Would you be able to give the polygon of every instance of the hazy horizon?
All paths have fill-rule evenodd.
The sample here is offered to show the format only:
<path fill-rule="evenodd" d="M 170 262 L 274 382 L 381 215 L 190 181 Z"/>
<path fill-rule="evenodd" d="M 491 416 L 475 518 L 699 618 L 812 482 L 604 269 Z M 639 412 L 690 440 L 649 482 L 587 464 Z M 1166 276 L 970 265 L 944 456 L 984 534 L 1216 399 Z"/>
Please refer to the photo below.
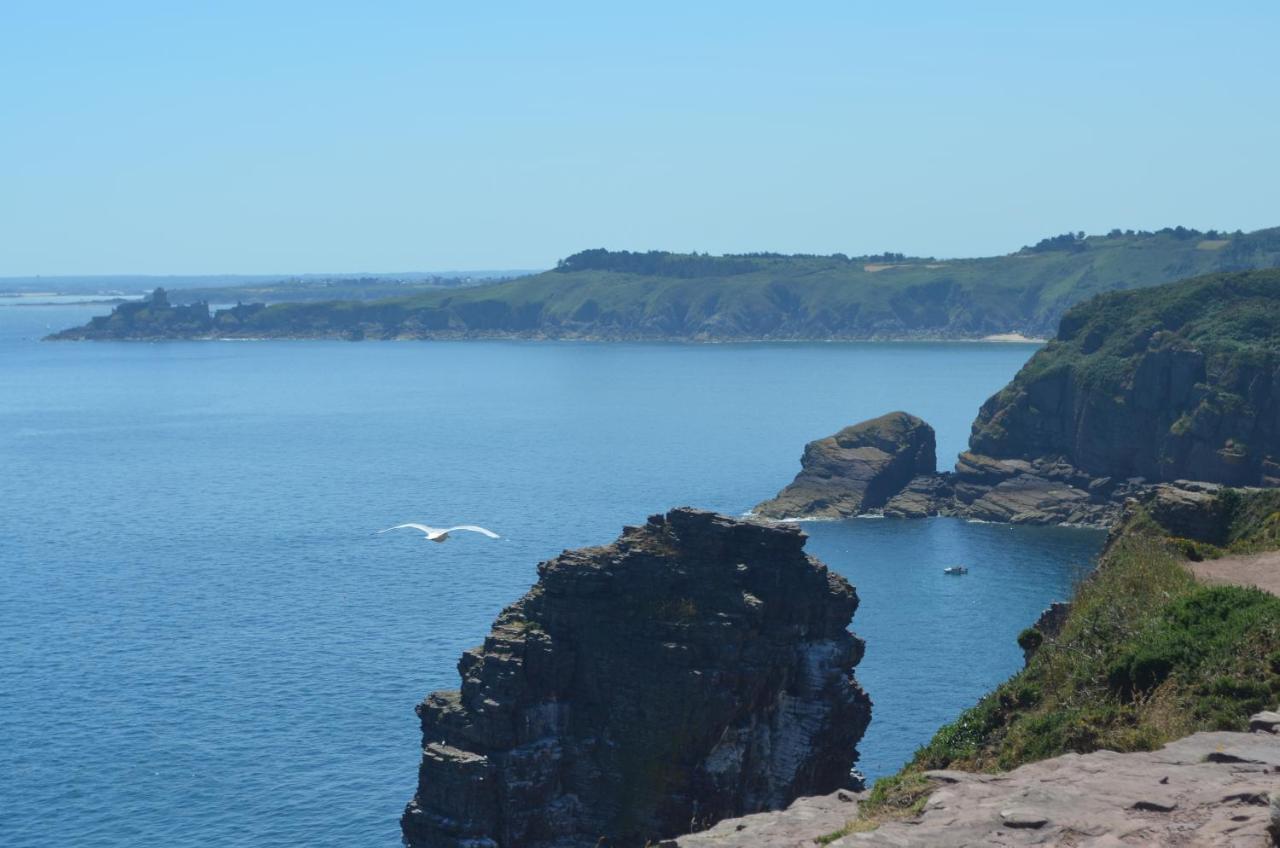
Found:
<path fill-rule="evenodd" d="M 1274 225 L 1280 170 L 1267 167 L 1280 140 L 1280 115 L 1270 109 L 1280 70 L 1270 56 L 1280 8 L 1256 1 L 1215 9 L 1185 3 L 1075 4 L 1068 13 L 1002 3 L 971 10 L 924 2 L 908 11 L 823 2 L 782 10 L 739 4 L 649 4 L 637 11 L 570 2 L 494 11 L 392 3 L 370 8 L 338 3 L 225 4 L 201 11 L 152 1 L 114 4 L 7 4 L 0 12 L 0 72 L 23 83 L 4 92 L 0 154 L 11 165 L 0 200 L 0 277 L 291 274 L 350 268 L 544 268 L 580 249 L 873 254 L 887 251 L 948 257 L 1000 255 L 1059 232 L 1176 226 L 1249 231 Z"/>
<path fill-rule="evenodd" d="M 285 279 L 372 278 L 458 277 L 468 275 L 499 278 L 509 276 L 538 274 L 555 267 L 556 262 L 538 268 L 459 268 L 443 270 L 423 269 L 388 271 L 354 270 L 328 271 L 283 271 L 271 272 L 251 271 L 227 273 L 214 272 L 202 273 L 157 272 L 151 273 L 131 273 L 125 272 L 103 273 L 0 276 L 0 283 L 33 283 L 37 281 L 70 281 L 185 280 L 215 280 L 261 282 Z M 1036 239 L 1027 245 L 1022 245 L 1004 252 L 988 255 L 941 256 L 934 254 L 906 255 L 912 259 L 934 259 L 946 261 L 987 258 L 1014 254 L 1040 240 Z M 830 256 L 841 251 L 828 251 L 805 255 Z M 1215 228 L 1190 226 L 1189 229 L 1207 232 Z M 745 253 L 783 253 L 766 249 Z M 1085 237 L 1100 237 L 1107 234 L 1087 232 Z M 1179 225 L 1170 224 L 1147 232 L 1152 232 Z M 664 250 L 664 248 L 641 248 L 640 252 L 647 250 Z M 611 250 L 636 250 L 631 248 L 605 248 Z M 1236 232 L 1219 229 L 1222 234 Z M 1246 234 L 1257 230 L 1245 230 Z M 711 254 L 722 256 L 735 254 Z M 1065 232 L 1080 232 L 1069 229 Z M 1055 233 L 1044 236 L 1060 235 Z"/>

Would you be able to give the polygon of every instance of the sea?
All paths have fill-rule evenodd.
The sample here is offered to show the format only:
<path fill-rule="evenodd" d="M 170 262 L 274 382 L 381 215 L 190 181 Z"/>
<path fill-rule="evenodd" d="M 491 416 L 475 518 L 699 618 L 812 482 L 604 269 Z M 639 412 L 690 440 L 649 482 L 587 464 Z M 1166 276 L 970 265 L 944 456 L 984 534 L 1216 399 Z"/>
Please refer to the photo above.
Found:
<path fill-rule="evenodd" d="M 497 613 L 534 583 L 537 564 L 567 548 L 611 542 L 626 525 L 681 504 L 741 515 L 791 480 L 806 442 L 868 417 L 903 408 L 934 424 L 943 466 L 964 448 L 978 406 L 1014 375 L 1036 346 L 1016 343 L 642 344 L 514 341 L 46 343 L 40 337 L 106 311 L 103 304 L 0 303 L 0 842 L 11 848 L 63 845 L 186 848 L 218 846 L 398 846 L 398 816 L 413 792 L 421 747 L 414 706 L 431 690 L 456 687 L 459 652 L 482 641 Z M 941 519 L 804 522 L 809 550 L 853 582 L 862 601 L 851 627 L 868 645 L 856 675 L 875 703 L 859 766 L 871 779 L 896 771 L 933 732 L 1022 665 L 1015 637 L 1052 601 L 1064 599 L 1092 566 L 1103 537 L 1082 529 L 1017 527 Z M 463 533 L 438 546 L 409 531 L 375 532 L 403 522 L 480 524 L 501 533 L 500 541 Z M 942 574 L 952 564 L 970 568 L 962 578 Z"/>

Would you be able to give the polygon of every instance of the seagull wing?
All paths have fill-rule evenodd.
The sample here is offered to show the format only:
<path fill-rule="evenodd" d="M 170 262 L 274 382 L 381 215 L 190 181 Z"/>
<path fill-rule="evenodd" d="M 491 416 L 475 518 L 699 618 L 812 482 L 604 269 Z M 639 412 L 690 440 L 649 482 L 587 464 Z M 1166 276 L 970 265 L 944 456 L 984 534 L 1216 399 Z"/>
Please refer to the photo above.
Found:
<path fill-rule="evenodd" d="M 433 533 L 437 532 L 435 528 L 430 527 L 426 525 L 415 523 L 408 523 L 397 525 L 377 532 L 384 533 L 399 529 L 415 529 L 421 531 L 429 536 Z"/>
<path fill-rule="evenodd" d="M 448 528 L 445 532 L 462 531 L 466 531 L 477 532 L 494 539 L 500 538 L 499 535 L 485 528 L 473 525 L 462 525 Z"/>

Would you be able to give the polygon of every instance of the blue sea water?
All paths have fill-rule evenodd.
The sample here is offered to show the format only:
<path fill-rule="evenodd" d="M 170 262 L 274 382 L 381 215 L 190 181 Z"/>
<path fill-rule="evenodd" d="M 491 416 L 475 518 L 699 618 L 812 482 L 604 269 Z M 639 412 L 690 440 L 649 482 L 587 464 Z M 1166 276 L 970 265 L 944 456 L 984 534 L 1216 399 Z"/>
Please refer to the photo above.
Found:
<path fill-rule="evenodd" d="M 481 641 L 496 613 L 533 583 L 536 563 L 569 547 L 609 542 L 625 524 L 682 503 L 740 514 L 791 480 L 804 442 L 867 417 L 903 407 L 935 425 L 943 464 L 962 449 L 978 405 L 1009 379 L 1034 348 L 1007 344 L 796 344 L 707 346 L 512 342 L 428 343 L 261 342 L 46 344 L 35 339 L 103 310 L 92 306 L 0 306 L 0 842 L 8 846 L 396 846 L 397 818 L 414 787 L 420 742 L 413 706 L 429 689 L 455 687 L 458 653 Z M 852 626 L 869 644 L 857 676 L 876 703 L 860 766 L 872 777 L 893 771 L 936 729 L 1021 665 L 1015 635 L 1090 567 L 1101 537 L 1090 531 L 974 524 L 949 519 L 861 521 L 806 523 L 810 550 L 854 582 L 863 601 Z M 504 535 L 500 542 L 469 535 L 431 546 L 412 533 L 372 533 L 404 521 L 483 523 Z M 962 579 L 941 574 L 956 562 L 971 566 Z"/>

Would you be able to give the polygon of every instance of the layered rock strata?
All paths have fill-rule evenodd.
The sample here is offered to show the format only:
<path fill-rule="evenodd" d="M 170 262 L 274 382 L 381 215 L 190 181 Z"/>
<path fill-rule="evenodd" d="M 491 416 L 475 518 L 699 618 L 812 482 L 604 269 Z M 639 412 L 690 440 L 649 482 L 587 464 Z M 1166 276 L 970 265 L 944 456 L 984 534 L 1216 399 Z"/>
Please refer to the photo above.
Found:
<path fill-rule="evenodd" d="M 1280 486 L 1280 273 L 1262 272 L 1214 275 L 1134 292 L 1105 294 L 1072 309 L 1063 317 L 1056 337 L 1033 356 L 1008 386 L 984 403 L 973 426 L 969 451 L 958 460 L 954 480 L 956 514 L 978 519 L 1032 523 L 1113 524 L 1124 501 L 1158 484 L 1191 481 L 1238 486 Z"/>
<path fill-rule="evenodd" d="M 800 518 L 844 518 L 881 507 L 919 475 L 933 475 L 936 471 L 936 441 L 933 429 L 919 418 L 904 412 L 895 412 L 841 429 L 837 434 L 806 444 L 801 460 L 802 469 L 793 481 L 775 497 L 756 506 L 754 514 L 773 519 Z"/>
<path fill-rule="evenodd" d="M 466 652 L 459 663 L 462 689 L 433 693 L 419 706 L 424 748 L 416 793 L 401 821 L 409 846 L 595 846 L 603 836 L 611 846 L 635 846 L 709 825 L 723 818 L 783 807 L 799 796 L 829 792 L 850 784 L 857 744 L 870 718 L 870 701 L 851 675 L 864 647 L 846 628 L 859 602 L 852 586 L 803 551 L 805 536 L 793 527 L 759 525 L 691 509 L 677 509 L 626 530 L 612 545 L 567 552 L 538 566 L 539 579 L 529 593 L 501 613 L 483 646 Z"/>

